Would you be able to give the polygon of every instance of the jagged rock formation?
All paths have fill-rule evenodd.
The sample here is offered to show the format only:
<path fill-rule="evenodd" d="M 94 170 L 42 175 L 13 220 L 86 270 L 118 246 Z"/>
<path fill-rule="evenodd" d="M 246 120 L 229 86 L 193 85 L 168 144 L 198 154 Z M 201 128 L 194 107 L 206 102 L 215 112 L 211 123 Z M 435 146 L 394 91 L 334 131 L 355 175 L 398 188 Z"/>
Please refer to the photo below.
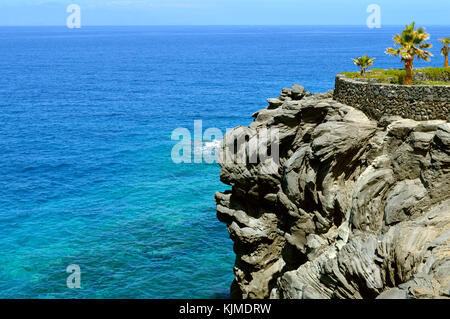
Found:
<path fill-rule="evenodd" d="M 246 135 L 249 144 L 262 128 L 275 127 L 279 130 L 280 158 L 279 164 L 270 159 L 252 164 L 222 162 L 221 181 L 232 186 L 232 191 L 216 194 L 217 214 L 219 219 L 227 224 L 236 255 L 235 278 L 230 292 L 234 298 L 450 298 L 450 124 L 444 121 L 429 121 L 421 122 L 394 117 L 383 118 L 378 121 L 371 120 L 361 111 L 333 100 L 331 92 L 312 95 L 297 85 L 291 89 L 285 89 L 279 98 L 268 100 L 270 106 L 254 114 L 255 120 L 249 127 L 240 127 L 229 133 L 235 136 Z M 247 145 L 231 151 L 224 142 L 223 152 L 245 153 Z"/>

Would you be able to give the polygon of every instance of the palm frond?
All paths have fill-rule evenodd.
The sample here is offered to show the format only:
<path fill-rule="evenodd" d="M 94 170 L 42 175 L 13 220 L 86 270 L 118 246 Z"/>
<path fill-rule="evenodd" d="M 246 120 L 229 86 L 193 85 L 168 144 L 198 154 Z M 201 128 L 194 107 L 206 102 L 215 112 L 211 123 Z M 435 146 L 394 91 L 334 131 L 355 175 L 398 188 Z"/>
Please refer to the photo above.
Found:
<path fill-rule="evenodd" d="M 403 62 L 409 61 L 414 59 L 414 57 L 425 60 L 425 61 L 429 61 L 432 56 L 431 52 L 427 51 L 428 49 L 432 48 L 432 44 L 424 41 L 429 40 L 430 36 L 426 31 L 426 29 L 421 27 L 415 30 L 415 22 L 410 23 L 412 24 L 407 25 L 401 34 L 397 34 L 393 37 L 394 45 L 398 45 L 398 48 L 387 48 L 385 53 L 389 55 L 395 56 L 399 56 Z"/>
<path fill-rule="evenodd" d="M 445 45 L 449 45 L 450 43 L 450 37 L 446 37 L 438 40 Z"/>

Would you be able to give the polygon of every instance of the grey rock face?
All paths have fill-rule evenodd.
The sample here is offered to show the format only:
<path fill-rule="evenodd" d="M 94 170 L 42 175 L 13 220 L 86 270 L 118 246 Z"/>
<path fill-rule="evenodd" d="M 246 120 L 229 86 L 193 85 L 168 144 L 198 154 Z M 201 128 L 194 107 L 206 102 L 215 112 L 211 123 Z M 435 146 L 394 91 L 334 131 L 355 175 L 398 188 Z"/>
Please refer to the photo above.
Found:
<path fill-rule="evenodd" d="M 279 132 L 279 162 L 268 160 L 264 161 L 237 163 L 221 161 L 221 181 L 232 186 L 230 191 L 216 194 L 217 217 L 228 226 L 236 254 L 235 277 L 231 290 L 233 298 L 450 298 L 450 124 L 444 121 L 432 121 L 418 122 L 397 117 L 385 118 L 377 122 L 368 118 L 363 112 L 332 99 L 333 92 L 311 95 L 303 87 L 294 85 L 291 89 L 284 89 L 280 97 L 269 100 L 269 107 L 258 112 L 253 123 L 248 128 L 240 127 L 227 134 L 237 138 L 246 136 L 249 144 L 263 128 L 276 128 Z M 221 153 L 236 152 L 245 159 L 250 148 L 245 145 L 232 151 L 227 142 Z"/>

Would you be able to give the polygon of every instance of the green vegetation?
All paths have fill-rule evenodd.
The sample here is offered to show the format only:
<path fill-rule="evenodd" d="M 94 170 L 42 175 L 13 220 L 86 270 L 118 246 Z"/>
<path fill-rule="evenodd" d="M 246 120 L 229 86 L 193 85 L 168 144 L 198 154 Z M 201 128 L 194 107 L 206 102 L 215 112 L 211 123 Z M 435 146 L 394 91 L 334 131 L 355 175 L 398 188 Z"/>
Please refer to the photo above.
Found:
<path fill-rule="evenodd" d="M 413 72 L 414 73 L 424 73 L 428 75 L 432 80 L 434 80 L 438 81 L 444 78 L 450 78 L 450 69 L 442 67 L 443 68 L 430 68 L 420 69 Z"/>
<path fill-rule="evenodd" d="M 403 85 L 405 76 L 405 70 L 393 69 L 374 69 L 368 72 L 362 76 L 357 72 L 347 72 L 341 73 L 348 78 L 371 79 L 375 80 L 380 83 L 399 84 Z"/>
<path fill-rule="evenodd" d="M 339 73 L 344 75 L 348 78 L 361 79 L 372 79 L 378 82 L 392 84 L 405 85 L 406 70 L 400 69 L 374 69 L 369 71 L 362 75 L 358 72 L 349 72 Z M 425 74 L 428 80 L 420 81 L 414 81 L 413 85 L 414 84 L 423 85 L 450 85 L 450 82 L 446 82 L 441 79 L 450 79 L 450 68 L 427 68 L 412 71 L 412 75 L 414 78 L 414 74 Z"/>
<path fill-rule="evenodd" d="M 441 53 L 445 58 L 444 68 L 427 68 L 414 70 L 414 62 L 415 58 L 429 61 L 433 54 L 426 50 L 432 48 L 431 44 L 426 42 L 431 36 L 421 27 L 416 30 L 415 21 L 405 27 L 401 34 L 397 34 L 393 37 L 394 43 L 398 48 L 387 48 L 385 53 L 394 56 L 400 57 L 401 61 L 404 65 L 405 69 L 374 69 L 370 71 L 365 71 L 374 64 L 375 58 L 372 58 L 367 55 L 353 59 L 354 64 L 360 67 L 360 72 L 346 72 L 340 73 L 349 78 L 371 79 L 380 83 L 384 83 L 402 85 L 410 85 L 414 84 L 421 85 L 450 85 L 450 71 L 448 59 L 449 51 L 450 37 L 446 37 L 438 40 L 445 45 L 441 48 Z"/>
<path fill-rule="evenodd" d="M 429 62 L 432 53 L 425 50 L 432 48 L 431 44 L 426 42 L 431 36 L 427 33 L 426 33 L 424 28 L 415 29 L 415 22 L 413 22 L 404 29 L 401 34 L 396 34 L 393 38 L 394 44 L 399 46 L 397 49 L 393 48 L 387 48 L 385 53 L 394 56 L 399 56 L 405 67 L 405 71 L 404 84 L 409 85 L 413 85 L 413 80 L 412 71 L 415 57 Z"/>
<path fill-rule="evenodd" d="M 372 66 L 374 61 L 375 61 L 375 58 L 372 58 L 367 55 L 361 57 L 357 57 L 354 59 L 352 59 L 355 65 L 360 67 L 360 75 L 365 75 L 366 71 L 366 69 Z"/>
<path fill-rule="evenodd" d="M 445 37 L 447 38 L 439 39 L 440 42 L 444 44 L 444 46 L 441 50 L 441 55 L 445 56 L 445 58 L 444 67 L 447 68 L 449 67 L 449 62 L 448 58 L 449 54 L 449 46 L 448 46 L 450 43 L 450 37 Z"/>

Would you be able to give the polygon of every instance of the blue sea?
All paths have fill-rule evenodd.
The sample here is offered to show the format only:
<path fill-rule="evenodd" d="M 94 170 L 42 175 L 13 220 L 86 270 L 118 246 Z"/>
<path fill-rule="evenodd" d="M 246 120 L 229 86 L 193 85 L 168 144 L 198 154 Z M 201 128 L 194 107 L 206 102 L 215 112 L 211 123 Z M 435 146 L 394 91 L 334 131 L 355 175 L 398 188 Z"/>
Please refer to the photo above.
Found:
<path fill-rule="evenodd" d="M 170 139 L 175 128 L 193 129 L 194 120 L 203 120 L 203 128 L 217 128 L 221 130 L 251 123 L 251 114 L 267 105 L 266 98 L 278 96 L 282 88 L 298 82 L 314 93 L 333 89 L 336 72 L 357 70 L 350 58 L 366 54 L 376 57 L 375 67 L 401 68 L 400 60 L 384 55 L 384 49 L 392 44 L 392 37 L 401 27 L 370 29 L 363 27 L 215 27 L 84 27 L 76 31 L 61 27 L 0 28 L 0 298 L 226 298 L 233 278 L 234 252 L 225 226 L 216 220 L 214 192 L 229 189 L 219 181 L 218 164 L 175 164 L 171 159 L 171 150 L 177 142 Z M 429 27 L 435 57 L 431 63 L 415 64 L 438 66 L 444 64 L 437 39 L 450 34 L 450 27 Z M 68 289 L 66 267 L 75 263 L 81 267 L 81 289 Z"/>

